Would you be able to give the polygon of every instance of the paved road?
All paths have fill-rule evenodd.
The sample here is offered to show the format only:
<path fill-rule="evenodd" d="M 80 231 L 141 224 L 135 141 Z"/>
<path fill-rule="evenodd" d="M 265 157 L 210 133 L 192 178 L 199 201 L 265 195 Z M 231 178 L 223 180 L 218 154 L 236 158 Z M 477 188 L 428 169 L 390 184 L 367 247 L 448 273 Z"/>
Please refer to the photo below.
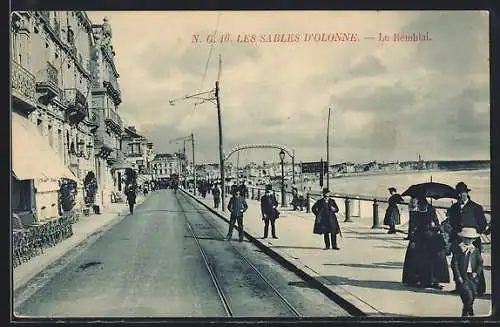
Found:
<path fill-rule="evenodd" d="M 170 190 L 160 190 L 149 195 L 141 207 L 79 253 L 63 266 L 43 285 L 32 284 L 30 289 L 33 294 L 21 303 L 17 303 L 15 312 L 22 316 L 55 317 L 222 317 L 230 315 L 234 317 L 295 317 L 298 313 L 302 316 L 348 316 L 346 312 L 318 291 L 310 287 L 295 275 L 280 266 L 247 241 L 239 243 L 235 232 L 233 242 L 224 241 L 223 236 L 227 231 L 227 224 L 199 205 L 194 203 L 179 192 L 175 194 Z M 17 294 L 18 299 L 25 298 L 25 294 Z M 216 279 L 219 290 L 215 286 Z"/>

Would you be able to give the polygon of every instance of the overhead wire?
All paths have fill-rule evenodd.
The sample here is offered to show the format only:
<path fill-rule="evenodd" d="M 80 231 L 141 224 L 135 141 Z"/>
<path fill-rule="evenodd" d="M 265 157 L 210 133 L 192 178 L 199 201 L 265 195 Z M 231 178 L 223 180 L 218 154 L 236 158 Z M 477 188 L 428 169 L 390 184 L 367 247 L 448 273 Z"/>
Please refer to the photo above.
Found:
<path fill-rule="evenodd" d="M 202 76 L 200 84 L 198 91 L 198 93 L 202 92 L 203 86 L 206 79 L 207 74 L 214 47 L 214 43 L 211 43 L 209 49 L 208 53 L 207 58 Z M 191 112 L 189 113 L 187 119 L 191 126 L 188 126 L 191 128 L 191 132 L 193 132 L 192 129 L 191 119 L 194 113 L 196 108 L 199 103 L 194 102 Z M 217 12 L 217 15 L 216 22 L 213 34 L 215 39 L 215 37 L 218 32 L 219 25 L 220 19 L 220 12 Z"/>

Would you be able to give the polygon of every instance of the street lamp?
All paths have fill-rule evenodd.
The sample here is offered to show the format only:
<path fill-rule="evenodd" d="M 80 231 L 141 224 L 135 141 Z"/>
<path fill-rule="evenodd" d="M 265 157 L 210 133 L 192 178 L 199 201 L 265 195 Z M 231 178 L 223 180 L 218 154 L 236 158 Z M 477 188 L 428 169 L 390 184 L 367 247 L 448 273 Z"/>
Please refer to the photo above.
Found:
<path fill-rule="evenodd" d="M 280 150 L 279 155 L 281 162 L 281 206 L 284 207 L 285 207 L 286 202 L 285 199 L 285 195 L 284 176 L 284 163 L 285 153 L 283 149 Z"/>

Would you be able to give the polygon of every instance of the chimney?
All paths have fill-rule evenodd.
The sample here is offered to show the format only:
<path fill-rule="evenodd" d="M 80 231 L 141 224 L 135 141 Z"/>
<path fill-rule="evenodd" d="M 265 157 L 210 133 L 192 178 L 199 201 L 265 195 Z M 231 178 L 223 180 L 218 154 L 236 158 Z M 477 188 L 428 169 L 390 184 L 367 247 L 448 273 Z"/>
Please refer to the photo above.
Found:
<path fill-rule="evenodd" d="M 128 127 L 131 131 L 136 132 L 136 130 L 135 126 L 130 126 Z"/>

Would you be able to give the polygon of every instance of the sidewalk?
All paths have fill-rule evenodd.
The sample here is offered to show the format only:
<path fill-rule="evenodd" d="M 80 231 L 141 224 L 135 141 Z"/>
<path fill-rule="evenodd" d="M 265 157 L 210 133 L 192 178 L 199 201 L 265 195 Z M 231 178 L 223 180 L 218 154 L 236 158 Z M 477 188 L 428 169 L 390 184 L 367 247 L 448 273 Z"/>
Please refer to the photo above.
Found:
<path fill-rule="evenodd" d="M 403 262 L 408 241 L 403 240 L 406 234 L 387 234 L 387 229 L 371 229 L 371 217 L 352 218 L 353 222 L 344 223 L 343 208 L 340 208 L 339 220 L 343 236 L 338 238 L 340 251 L 322 250 L 324 246 L 322 236 L 312 234 L 314 218 L 312 213 L 293 211 L 289 208 L 282 208 L 280 217 L 276 222 L 278 239 L 262 239 L 263 231 L 259 201 L 247 199 L 249 208 L 245 215 L 244 222 L 245 231 L 289 261 L 294 265 L 370 316 L 390 316 L 455 317 L 460 316 L 462 305 L 459 296 L 447 292 L 454 288 L 454 283 L 443 284 L 443 290 L 420 289 L 407 287 L 401 283 Z M 486 293 L 482 298 L 475 301 L 475 316 L 489 315 L 491 307 L 491 264 L 489 247 L 486 246 L 484 255 L 485 275 L 487 287 Z M 213 209 L 213 201 L 210 194 L 205 199 L 197 198 Z M 228 212 L 222 213 L 219 208 L 218 212 L 228 218 Z"/>
<path fill-rule="evenodd" d="M 52 247 L 45 249 L 43 253 L 20 265 L 13 269 L 13 292 L 26 284 L 34 277 L 41 272 L 51 264 L 62 257 L 71 250 L 83 243 L 91 236 L 95 234 L 106 230 L 110 228 L 115 224 L 128 215 L 128 205 L 125 203 L 113 203 L 105 207 L 101 214 L 97 215 L 81 216 L 77 222 L 73 226 L 73 235 Z M 140 195 L 136 199 L 138 205 L 144 201 L 144 196 Z"/>

